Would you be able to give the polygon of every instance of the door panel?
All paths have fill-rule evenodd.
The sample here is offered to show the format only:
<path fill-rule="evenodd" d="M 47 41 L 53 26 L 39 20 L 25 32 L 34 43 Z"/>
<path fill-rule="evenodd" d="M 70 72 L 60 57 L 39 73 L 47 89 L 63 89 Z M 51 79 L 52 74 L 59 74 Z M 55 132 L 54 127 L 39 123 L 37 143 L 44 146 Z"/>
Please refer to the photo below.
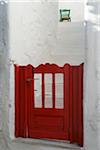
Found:
<path fill-rule="evenodd" d="M 32 105 L 31 110 L 31 115 L 29 131 L 29 137 L 33 137 L 40 138 L 40 135 L 41 135 L 41 138 L 48 138 L 59 139 L 63 139 L 67 140 L 69 136 L 67 130 L 69 122 L 68 119 L 66 124 L 66 106 L 64 106 L 65 102 L 64 104 L 65 98 L 66 98 L 66 101 L 68 101 L 67 97 L 66 97 L 64 97 L 64 74 L 65 76 L 64 71 L 62 68 L 59 72 L 59 67 L 56 66 L 56 67 L 49 68 L 49 66 L 45 66 L 44 70 L 43 67 L 41 70 L 42 65 L 37 69 L 34 68 L 33 72 L 33 76 L 32 80 L 35 82 L 35 80 L 34 80 L 37 73 L 40 75 L 41 73 L 41 80 L 39 83 L 39 85 L 41 89 L 40 91 L 42 91 L 40 94 L 42 98 L 42 107 L 40 108 L 34 107 Z M 35 99 L 33 98 L 36 102 L 36 97 L 35 95 Z M 35 87 L 35 83 L 32 83 L 34 84 L 33 87 Z M 58 134 L 58 130 L 59 132 L 61 134 Z M 43 133 L 43 137 L 41 134 Z M 31 91 L 34 92 L 35 94 L 35 91 Z M 62 134 L 62 138 L 61 136 Z M 40 131 L 40 134 L 39 133 Z"/>
<path fill-rule="evenodd" d="M 21 66 L 15 65 L 15 136 L 17 137 L 32 138 L 46 138 L 51 139 L 70 140 L 71 143 L 77 143 L 81 146 L 83 146 L 83 64 L 82 64 L 78 66 L 72 66 L 68 64 L 66 64 L 62 67 L 57 66 L 59 65 L 51 64 L 47 64 L 43 65 L 43 64 L 35 68 L 31 65 L 25 66 Z"/>

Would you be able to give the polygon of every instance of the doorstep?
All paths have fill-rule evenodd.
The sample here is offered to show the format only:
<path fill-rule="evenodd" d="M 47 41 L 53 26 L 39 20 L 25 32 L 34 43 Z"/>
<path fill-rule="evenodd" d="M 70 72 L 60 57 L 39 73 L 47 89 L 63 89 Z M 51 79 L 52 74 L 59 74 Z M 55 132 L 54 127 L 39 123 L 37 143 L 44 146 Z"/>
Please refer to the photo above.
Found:
<path fill-rule="evenodd" d="M 66 148 L 70 150 L 81 150 L 82 148 L 76 144 L 70 144 L 70 142 L 68 141 L 52 140 L 44 139 L 37 139 L 23 138 L 14 138 L 16 139 L 12 140 L 13 142 L 18 143 L 22 143 L 34 145 L 41 145 L 45 146 L 43 145 L 53 147 Z"/>

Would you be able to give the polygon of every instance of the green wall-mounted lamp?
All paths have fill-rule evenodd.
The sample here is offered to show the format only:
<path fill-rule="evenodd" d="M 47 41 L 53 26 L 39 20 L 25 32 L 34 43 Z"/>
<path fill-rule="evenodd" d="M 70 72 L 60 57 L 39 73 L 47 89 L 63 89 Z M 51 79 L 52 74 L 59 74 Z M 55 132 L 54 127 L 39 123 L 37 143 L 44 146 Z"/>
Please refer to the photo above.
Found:
<path fill-rule="evenodd" d="M 65 21 L 63 20 L 71 21 L 70 13 L 70 9 L 60 9 L 60 22 Z"/>

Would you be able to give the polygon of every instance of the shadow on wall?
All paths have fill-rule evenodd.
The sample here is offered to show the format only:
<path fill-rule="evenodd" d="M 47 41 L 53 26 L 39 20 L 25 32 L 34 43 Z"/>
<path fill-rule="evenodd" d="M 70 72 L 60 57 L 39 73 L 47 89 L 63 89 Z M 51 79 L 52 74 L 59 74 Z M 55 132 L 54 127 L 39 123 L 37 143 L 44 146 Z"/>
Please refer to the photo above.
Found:
<path fill-rule="evenodd" d="M 9 52 L 8 35 L 8 6 L 6 2 L 4 1 L 0 1 L 0 129 L 1 127 L 3 131 L 6 131 L 2 133 L 5 134 L 5 137 L 9 137 L 7 136 L 9 131 L 8 128 L 8 111 L 9 95 L 9 60 L 8 55 L 9 57 Z"/>

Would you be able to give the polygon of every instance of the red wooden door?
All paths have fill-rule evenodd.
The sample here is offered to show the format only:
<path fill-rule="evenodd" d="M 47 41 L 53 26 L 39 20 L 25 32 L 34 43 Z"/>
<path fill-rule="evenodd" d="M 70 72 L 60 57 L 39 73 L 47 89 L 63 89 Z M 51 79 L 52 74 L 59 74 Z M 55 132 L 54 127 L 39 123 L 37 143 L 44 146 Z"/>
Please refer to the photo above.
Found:
<path fill-rule="evenodd" d="M 77 143 L 82 146 L 83 144 L 83 63 L 79 66 L 71 66 L 67 64 L 64 65 L 64 67 L 60 67 L 54 64 L 50 65 L 51 64 L 47 64 L 45 65 L 41 65 L 35 68 L 34 67 L 30 65 L 26 66 L 16 66 L 15 64 L 15 133 L 16 137 L 40 138 L 57 139 L 66 140 L 70 140 L 71 143 Z"/>
<path fill-rule="evenodd" d="M 29 133 L 29 137 L 36 138 L 40 138 L 59 139 L 68 140 L 69 138 L 69 106 L 68 108 L 69 102 L 69 96 L 68 92 L 69 88 L 68 89 L 69 83 L 69 70 L 68 72 L 69 66 L 67 65 L 63 68 L 56 66 L 58 65 L 51 65 L 48 64 L 44 65 L 40 65 L 39 67 L 35 68 L 30 68 L 29 73 L 30 71 L 30 76 L 28 79 L 29 84 L 31 84 L 31 91 L 30 114 Z M 35 96 L 36 94 L 34 93 L 38 92 L 36 88 L 35 87 L 35 82 L 36 80 L 40 80 L 39 82 L 41 82 L 40 87 L 40 96 Z M 63 79 L 59 79 L 60 81 L 59 80 L 60 83 L 57 82 L 57 76 L 58 76 Z M 57 90 L 58 88 L 58 92 L 62 92 L 61 96 L 58 96 Z M 59 90 L 61 90 L 61 85 L 63 90 L 61 91 Z M 39 79 L 38 76 L 41 76 L 41 78 Z M 30 100 L 30 96 L 28 100 L 29 102 Z M 57 107 L 57 103 L 58 101 L 58 106 Z M 62 105 L 61 108 L 59 105 Z M 37 78 L 35 77 L 37 74 Z M 39 107 L 38 105 L 39 102 Z M 41 102 L 41 107 L 40 105 Z M 51 87 L 51 91 L 50 89 Z"/>

